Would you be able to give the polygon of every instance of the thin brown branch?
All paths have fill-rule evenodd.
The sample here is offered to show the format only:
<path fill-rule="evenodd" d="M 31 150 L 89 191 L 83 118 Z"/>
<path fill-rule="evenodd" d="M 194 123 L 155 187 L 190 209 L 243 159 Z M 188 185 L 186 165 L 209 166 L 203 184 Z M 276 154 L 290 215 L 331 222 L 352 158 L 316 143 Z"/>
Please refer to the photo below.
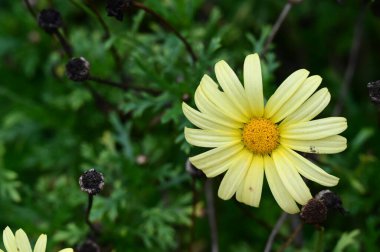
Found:
<path fill-rule="evenodd" d="M 207 206 L 207 211 L 210 229 L 211 241 L 211 252 L 219 252 L 218 232 L 216 218 L 215 204 L 214 199 L 213 186 L 213 182 L 210 178 L 205 181 L 205 191 Z"/>
<path fill-rule="evenodd" d="M 195 240 L 195 234 L 196 216 L 196 210 L 197 196 L 196 183 L 196 179 L 193 175 L 191 184 L 192 190 L 192 198 L 193 198 L 192 202 L 192 206 L 191 223 L 191 232 L 190 230 L 191 236 L 189 250 L 189 252 L 193 251 L 192 250 L 193 243 Z"/>
<path fill-rule="evenodd" d="M 89 7 L 95 15 L 97 19 L 101 25 L 104 31 L 104 35 L 105 39 L 110 39 L 111 37 L 110 29 L 102 17 L 97 9 L 92 2 L 93 1 L 86 0 L 86 2 Z M 116 67 L 121 74 L 122 72 L 122 62 L 121 57 L 118 52 L 115 46 L 113 44 L 110 48 L 111 53 L 114 59 Z"/>
<path fill-rule="evenodd" d="M 67 41 L 60 31 L 56 30 L 53 34 L 57 38 L 66 54 L 69 58 L 73 57 L 73 52 L 72 47 Z"/>
<path fill-rule="evenodd" d="M 100 231 L 90 220 L 90 213 L 92 208 L 93 202 L 93 195 L 89 194 L 88 197 L 88 203 L 85 214 L 85 220 L 87 224 L 90 228 L 95 234 L 99 234 L 100 232 Z"/>
<path fill-rule="evenodd" d="M 133 1 L 133 6 L 134 6 L 139 9 L 143 10 L 151 15 L 158 20 L 161 25 L 165 28 L 171 31 L 182 41 L 190 55 L 191 55 L 193 62 L 195 62 L 197 61 L 197 57 L 192 47 L 188 41 L 166 20 L 160 15 L 156 12 L 143 4 L 135 1 Z"/>
<path fill-rule="evenodd" d="M 291 9 L 293 5 L 292 3 L 288 2 L 284 5 L 284 6 L 280 14 L 277 19 L 276 23 L 275 23 L 267 40 L 265 44 L 263 49 L 262 54 L 263 55 L 266 53 L 269 48 L 269 47 L 280 28 L 288 14 Z"/>
<path fill-rule="evenodd" d="M 265 252 L 270 252 L 273 246 L 273 245 L 275 238 L 279 231 L 286 219 L 287 219 L 288 215 L 287 213 L 283 212 L 278 219 L 274 227 L 271 232 L 266 244 L 264 251 Z"/>
<path fill-rule="evenodd" d="M 341 86 L 339 98 L 334 109 L 333 114 L 336 115 L 341 115 L 344 105 L 347 100 L 348 93 L 351 87 L 352 81 L 357 64 L 362 38 L 363 36 L 364 20 L 366 9 L 366 5 L 363 4 L 357 18 L 354 31 L 348 63 L 345 71 L 344 78 L 343 82 Z"/>
<path fill-rule="evenodd" d="M 32 6 L 29 1 L 30 0 L 24 0 L 24 2 L 26 5 L 29 11 L 34 18 L 38 17 L 37 16 Z"/>
<path fill-rule="evenodd" d="M 153 88 L 136 86 L 131 84 L 126 84 L 120 83 L 105 79 L 93 76 L 89 76 L 88 80 L 96 82 L 96 83 L 111 87 L 120 89 L 126 91 L 131 91 L 129 90 L 145 92 L 155 95 L 160 94 L 160 91 Z"/>
<path fill-rule="evenodd" d="M 281 247 L 278 251 L 279 252 L 283 252 L 293 241 L 297 236 L 302 229 L 304 224 L 305 223 L 301 222 L 300 223 L 294 230 L 287 240 Z"/>

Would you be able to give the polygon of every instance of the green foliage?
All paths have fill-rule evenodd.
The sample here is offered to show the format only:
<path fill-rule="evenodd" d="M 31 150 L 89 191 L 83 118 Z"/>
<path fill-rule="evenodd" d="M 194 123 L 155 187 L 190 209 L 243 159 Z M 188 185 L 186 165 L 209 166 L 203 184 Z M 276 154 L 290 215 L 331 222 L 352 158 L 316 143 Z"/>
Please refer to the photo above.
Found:
<path fill-rule="evenodd" d="M 79 189 L 78 179 L 82 172 L 94 167 L 105 175 L 105 188 L 94 200 L 89 221 L 101 227 L 101 234 L 95 237 L 105 251 L 187 251 L 191 245 L 195 251 L 210 251 L 210 234 L 207 216 L 207 201 L 204 195 L 204 179 L 194 180 L 185 170 L 186 159 L 201 150 L 192 147 L 184 140 L 183 127 L 191 125 L 183 116 L 181 104 L 184 100 L 192 106 L 194 93 L 204 73 L 214 78 L 213 65 L 221 59 L 226 60 L 241 78 L 244 56 L 254 52 L 262 53 L 271 31 L 284 3 L 275 0 L 263 1 L 146 0 L 142 2 L 170 23 L 189 42 L 199 59 L 195 62 L 180 39 L 151 15 L 140 9 L 127 12 L 122 23 L 106 15 L 104 1 L 33 1 L 33 9 L 37 11 L 50 7 L 58 8 L 64 20 L 64 28 L 60 30 L 73 47 L 75 57 L 83 56 L 91 63 L 91 76 L 122 84 L 124 88 L 116 88 L 92 81 L 79 83 L 68 80 L 65 74 L 65 65 L 69 59 L 62 49 L 57 38 L 42 31 L 22 1 L 0 1 L 0 200 L 0 229 L 8 225 L 14 230 L 22 227 L 34 242 L 40 233 L 49 234 L 48 250 L 54 250 L 66 246 L 76 247 L 93 234 L 84 219 L 88 196 Z M 344 153 L 333 155 L 320 155 L 316 162 L 328 172 L 341 178 L 339 185 L 332 189 L 339 194 L 348 212 L 345 216 L 331 211 L 325 228 L 324 245 L 326 251 L 377 251 L 380 238 L 378 228 L 380 224 L 378 184 L 379 172 L 379 111 L 368 99 L 366 83 L 378 79 L 378 52 L 380 19 L 371 12 L 369 4 L 363 13 L 363 35 L 349 93 L 344 98 L 342 115 L 348 119 L 349 128 L 344 134 L 350 146 Z M 262 60 L 265 96 L 270 95 L 287 75 L 299 68 L 305 68 L 325 78 L 322 85 L 328 87 L 332 95 L 332 102 L 322 116 L 330 116 L 339 100 L 352 42 L 355 38 L 355 25 L 362 9 L 357 1 L 345 1 L 341 4 L 331 1 L 305 1 L 293 7 Z M 215 197 L 220 247 L 220 251 L 262 251 L 273 226 L 281 212 L 270 193 L 268 186 L 264 185 L 261 207 L 257 209 L 241 205 L 232 200 L 226 202 Z M 316 228 L 306 225 L 302 231 L 302 242 L 291 243 L 286 251 L 313 251 Z M 286 242 L 293 229 L 288 220 L 283 226 L 274 243 L 275 250 Z M 89 2 L 95 7 L 110 30 L 110 36 L 107 36 Z M 325 188 L 310 183 L 313 194 Z M 117 50 L 122 62 L 116 61 L 112 50 Z M 216 178 L 213 189 L 215 194 L 220 178 Z"/>

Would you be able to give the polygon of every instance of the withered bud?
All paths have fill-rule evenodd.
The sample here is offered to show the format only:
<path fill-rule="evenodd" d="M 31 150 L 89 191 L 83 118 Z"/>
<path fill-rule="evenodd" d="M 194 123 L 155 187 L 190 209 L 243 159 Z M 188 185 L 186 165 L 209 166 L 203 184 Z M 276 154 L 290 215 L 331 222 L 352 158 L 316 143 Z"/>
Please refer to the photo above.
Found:
<path fill-rule="evenodd" d="M 88 239 L 78 247 L 76 251 L 79 252 L 100 252 L 101 250 L 98 244 L 92 240 Z"/>
<path fill-rule="evenodd" d="M 81 175 L 79 179 L 79 184 L 82 191 L 86 192 L 90 195 L 94 195 L 100 193 L 102 190 L 104 186 L 104 178 L 102 173 L 98 172 L 94 169 L 90 169 Z"/>
<path fill-rule="evenodd" d="M 321 200 L 326 206 L 329 210 L 337 210 L 342 213 L 344 213 L 346 212 L 343 206 L 342 202 L 339 196 L 333 192 L 329 190 L 321 190 L 315 197 L 315 199 Z"/>
<path fill-rule="evenodd" d="M 53 9 L 44 9 L 39 13 L 37 17 L 38 23 L 39 26 L 48 33 L 53 33 L 57 31 L 57 29 L 61 27 L 63 23 L 62 20 L 60 13 L 57 10 Z"/>
<path fill-rule="evenodd" d="M 69 79 L 77 82 L 81 82 L 86 80 L 89 78 L 90 70 L 90 64 L 85 58 L 81 57 L 79 58 L 72 58 L 66 65 L 66 74 Z"/>
<path fill-rule="evenodd" d="M 129 7 L 132 3 L 133 0 L 108 0 L 107 3 L 106 8 L 108 16 L 112 16 L 116 18 L 117 20 L 122 21 L 124 17 L 124 13 L 125 9 Z"/>
<path fill-rule="evenodd" d="M 194 166 L 189 160 L 188 158 L 185 165 L 186 172 L 187 171 L 192 177 L 197 178 L 206 178 L 205 174 L 199 169 Z"/>
<path fill-rule="evenodd" d="M 378 105 L 380 105 L 380 80 L 377 81 L 368 83 L 367 86 L 369 92 L 369 96 L 372 102 Z"/>
<path fill-rule="evenodd" d="M 306 223 L 310 224 L 319 225 L 323 223 L 326 219 L 328 210 L 326 206 L 321 200 L 313 198 L 314 199 L 310 199 L 302 208 L 301 211 L 300 216 L 304 221 Z"/>

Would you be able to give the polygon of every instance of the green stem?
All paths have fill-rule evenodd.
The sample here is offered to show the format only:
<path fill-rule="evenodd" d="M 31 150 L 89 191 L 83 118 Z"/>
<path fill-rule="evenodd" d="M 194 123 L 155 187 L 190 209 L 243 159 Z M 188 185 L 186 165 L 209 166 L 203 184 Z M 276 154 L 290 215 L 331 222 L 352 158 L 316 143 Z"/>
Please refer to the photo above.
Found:
<path fill-rule="evenodd" d="M 320 227 L 317 234 L 317 239 L 316 241 L 315 250 L 313 251 L 318 252 L 323 252 L 324 242 L 324 227 Z"/>

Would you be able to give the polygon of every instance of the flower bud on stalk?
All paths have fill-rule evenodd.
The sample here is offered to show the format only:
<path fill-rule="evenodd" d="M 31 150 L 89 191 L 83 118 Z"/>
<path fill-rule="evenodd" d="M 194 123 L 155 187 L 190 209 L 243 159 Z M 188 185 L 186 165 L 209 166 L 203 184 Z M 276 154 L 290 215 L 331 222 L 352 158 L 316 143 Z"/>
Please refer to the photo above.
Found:
<path fill-rule="evenodd" d="M 62 18 L 60 14 L 57 10 L 53 9 L 44 9 L 39 13 L 37 17 L 38 23 L 39 26 L 48 33 L 54 33 L 63 25 Z"/>
<path fill-rule="evenodd" d="M 77 82 L 81 82 L 87 80 L 88 80 L 90 72 L 90 64 L 85 58 L 81 57 L 79 58 L 72 58 L 66 65 L 66 73 L 69 79 Z"/>

